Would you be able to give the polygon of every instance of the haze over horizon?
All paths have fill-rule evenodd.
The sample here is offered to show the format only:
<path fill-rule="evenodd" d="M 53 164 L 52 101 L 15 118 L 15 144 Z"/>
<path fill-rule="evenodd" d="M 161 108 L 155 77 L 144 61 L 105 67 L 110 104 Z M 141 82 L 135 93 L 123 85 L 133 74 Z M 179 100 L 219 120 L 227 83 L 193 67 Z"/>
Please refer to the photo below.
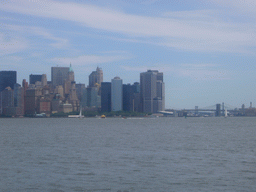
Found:
<path fill-rule="evenodd" d="M 140 73 L 150 69 L 155 69 L 164 73 L 166 108 L 194 108 L 194 106 L 204 107 L 223 102 L 240 108 L 243 103 L 248 108 L 251 101 L 256 107 L 256 67 L 255 63 L 256 57 L 256 28 L 255 24 L 256 14 L 256 0 L 208 0 L 172 1 L 168 3 L 164 0 L 112 0 L 108 1 L 98 0 L 93 1 L 69 0 L 21 0 L 0 0 L 0 51 L 1 65 L 0 70 L 17 70 L 17 82 L 21 84 L 22 79 L 29 79 L 29 74 L 47 74 L 47 78 L 51 81 L 51 67 L 58 66 L 68 67 L 71 61 L 76 81 L 88 85 L 88 76 L 98 66 L 103 69 L 104 81 L 110 82 L 115 76 L 119 76 L 126 83 L 140 82 Z"/>

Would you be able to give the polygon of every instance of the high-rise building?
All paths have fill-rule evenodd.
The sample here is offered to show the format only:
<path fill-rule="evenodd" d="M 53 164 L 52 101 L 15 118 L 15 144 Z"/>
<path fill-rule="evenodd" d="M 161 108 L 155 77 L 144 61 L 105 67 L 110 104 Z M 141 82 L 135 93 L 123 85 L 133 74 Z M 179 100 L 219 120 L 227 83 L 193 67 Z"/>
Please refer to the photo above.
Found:
<path fill-rule="evenodd" d="M 95 72 L 94 70 L 89 76 L 89 84 L 87 88 L 82 92 L 84 92 L 83 99 L 83 105 L 90 108 L 99 108 L 101 105 L 101 84 L 103 81 L 103 72 L 101 68 L 97 67 Z M 105 99 L 107 98 L 103 98 L 103 100 Z M 108 109 L 105 110 L 108 111 Z M 103 108 L 104 110 L 104 107 Z"/>
<path fill-rule="evenodd" d="M 97 87 L 87 87 L 85 91 L 84 92 L 84 106 L 86 106 L 90 108 L 92 107 L 97 108 L 99 108 L 101 104 L 101 100 L 99 94 L 98 96 L 98 91 Z"/>
<path fill-rule="evenodd" d="M 163 77 L 163 73 L 161 73 L 156 70 L 149 70 L 146 72 L 144 72 L 140 74 L 140 98 L 141 108 L 142 112 L 151 113 L 155 113 L 155 112 L 164 110 L 165 106 L 165 95 Z"/>
<path fill-rule="evenodd" d="M 67 96 L 68 94 L 68 102 L 73 105 L 72 106 L 73 111 L 79 111 L 79 101 L 77 95 L 76 88 L 76 84 L 75 79 L 74 72 L 72 68 L 71 63 L 70 64 L 70 65 L 68 73 L 68 78 L 69 79 L 65 80 L 65 84 L 64 91 Z"/>
<path fill-rule="evenodd" d="M 30 87 L 34 87 L 32 86 L 39 87 L 43 87 L 47 85 L 47 79 L 46 74 L 42 74 L 41 76 L 40 74 L 34 75 L 36 74 L 33 74 L 29 75 L 29 81 Z"/>
<path fill-rule="evenodd" d="M 39 114 L 44 113 L 48 115 L 50 115 L 51 111 L 51 100 L 47 98 L 42 98 L 44 97 L 40 98 L 38 102 L 39 102 L 38 108 L 38 112 Z"/>
<path fill-rule="evenodd" d="M 101 84 L 102 81 L 103 83 L 103 72 L 101 68 L 97 67 L 96 71 L 93 71 L 89 76 L 89 87 L 93 87 Z"/>
<path fill-rule="evenodd" d="M 40 99 L 43 95 L 42 94 L 42 88 L 37 88 L 33 89 L 28 89 L 26 90 L 25 103 L 25 114 L 28 115 L 33 115 L 37 113 L 40 113 L 40 108 L 39 110 L 40 103 Z"/>
<path fill-rule="evenodd" d="M 83 96 L 83 93 L 85 89 L 85 84 L 82 84 L 80 83 L 75 85 L 76 87 L 77 96 L 79 101 L 81 101 Z"/>
<path fill-rule="evenodd" d="M 15 112 L 16 111 L 15 115 L 18 116 L 23 116 L 24 114 L 24 87 L 21 87 L 21 85 L 17 83 L 17 84 L 14 85 L 14 107 L 16 108 Z"/>
<path fill-rule="evenodd" d="M 55 89 L 54 90 L 55 94 L 59 94 L 67 104 L 71 104 L 72 108 L 72 111 L 78 111 L 79 109 L 79 101 L 77 95 L 76 89 L 76 85 L 74 73 L 70 62 L 70 67 L 52 67 L 51 70 L 52 81 L 52 85 Z"/>
<path fill-rule="evenodd" d="M 14 106 L 14 100 L 13 89 L 12 91 L 11 87 L 7 86 L 9 87 L 7 87 L 1 92 L 0 93 L 0 114 L 4 114 L 4 112 L 6 108 L 10 108 Z"/>
<path fill-rule="evenodd" d="M 119 78 L 121 77 L 115 77 L 115 78 L 111 80 L 111 110 L 114 111 L 122 111 L 123 109 L 123 88 L 122 79 Z"/>
<path fill-rule="evenodd" d="M 42 87 L 46 86 L 47 84 L 47 78 L 46 74 L 42 74 L 41 83 L 42 83 Z"/>
<path fill-rule="evenodd" d="M 62 85 L 59 85 L 55 87 L 54 93 L 59 95 L 61 99 L 64 99 L 64 90 Z"/>
<path fill-rule="evenodd" d="M 139 98 L 140 94 L 139 95 L 140 90 L 139 83 L 138 84 L 137 82 L 132 85 L 129 84 L 123 85 L 123 110 L 126 111 L 134 111 L 138 112 L 139 110 L 138 106 L 139 108 L 140 96 Z"/>
<path fill-rule="evenodd" d="M 158 105 L 158 108 L 155 110 L 160 111 L 166 110 L 165 109 L 165 85 L 163 81 L 161 80 L 157 80 L 157 100 L 161 101 L 160 102 Z"/>
<path fill-rule="evenodd" d="M 34 84 L 38 81 L 39 82 L 41 82 L 42 78 L 42 75 L 36 74 L 30 74 L 29 77 L 29 84 Z"/>
<path fill-rule="evenodd" d="M 51 78 L 52 84 L 54 87 L 58 85 L 62 85 L 64 87 L 65 82 L 69 77 L 69 72 L 70 68 L 68 67 L 51 67 Z"/>
<path fill-rule="evenodd" d="M 9 88 L 14 89 L 14 84 L 16 84 L 17 80 L 17 72 L 15 71 L 0 71 L 0 92 L 1 92 L 7 87 L 11 87 Z"/>
<path fill-rule="evenodd" d="M 24 87 L 21 87 L 21 85 L 16 83 L 13 90 L 9 87 L 5 88 L 0 94 L 0 114 L 2 114 L 8 116 L 23 116 L 24 114 Z"/>
<path fill-rule="evenodd" d="M 109 82 L 102 82 L 101 85 L 101 111 L 106 112 L 110 112 L 111 110 L 111 83 Z"/>
<path fill-rule="evenodd" d="M 71 86 L 68 98 L 69 103 L 72 104 L 73 111 L 79 111 L 79 106 L 80 108 L 79 104 L 79 101 L 77 97 L 75 85 L 75 83 L 73 80 L 71 83 Z"/>
<path fill-rule="evenodd" d="M 71 90 L 72 84 L 75 84 L 75 79 L 74 72 L 72 68 L 71 63 L 69 69 L 68 74 L 68 78 L 65 80 L 64 85 L 65 83 L 64 88 L 64 93 L 67 95 L 69 95 Z"/>

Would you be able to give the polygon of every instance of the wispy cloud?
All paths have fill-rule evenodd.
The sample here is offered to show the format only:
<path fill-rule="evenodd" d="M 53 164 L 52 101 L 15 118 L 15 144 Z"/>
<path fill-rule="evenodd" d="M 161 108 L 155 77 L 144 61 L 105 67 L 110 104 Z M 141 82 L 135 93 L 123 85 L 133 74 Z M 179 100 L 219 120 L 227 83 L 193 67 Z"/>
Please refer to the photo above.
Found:
<path fill-rule="evenodd" d="M 27 36 L 29 34 L 30 38 L 32 34 L 32 36 L 38 36 L 44 39 L 50 40 L 52 42 L 48 45 L 54 48 L 60 49 L 61 48 L 66 48 L 68 44 L 68 40 L 63 38 L 57 37 L 55 36 L 46 29 L 41 27 L 25 26 L 18 25 L 4 24 L 4 26 L 3 26 L 6 31 L 17 32 L 20 34 L 23 34 L 23 36 Z M 32 41 L 31 43 L 33 43 Z M 31 44 L 30 46 L 32 46 Z"/>
<path fill-rule="evenodd" d="M 184 78 L 188 78 L 192 80 L 215 80 L 213 81 L 220 80 L 227 80 L 231 78 L 231 76 L 230 71 L 224 70 L 225 69 L 220 69 L 218 65 L 212 64 L 186 64 L 174 65 L 158 64 L 155 66 L 150 66 L 152 67 L 146 66 L 122 66 L 122 69 L 128 71 L 144 72 L 150 69 L 153 70 L 157 70 L 166 74 L 171 74 L 172 76 L 176 76 Z"/>
<path fill-rule="evenodd" d="M 0 56 L 7 55 L 22 51 L 28 47 L 28 42 L 22 38 L 18 36 L 14 37 L 8 37 L 6 34 L 0 33 Z"/>
<path fill-rule="evenodd" d="M 219 67 L 218 65 L 210 64 L 183 64 L 179 70 L 178 71 L 179 75 L 181 76 L 188 77 L 195 80 L 227 80 L 231 78 L 230 75 L 230 71 L 225 70 L 220 68 Z"/>
<path fill-rule="evenodd" d="M 55 48 L 59 48 L 58 49 L 67 47 L 68 40 L 66 39 L 57 37 L 51 34 L 51 33 L 44 29 L 40 27 L 29 27 L 29 28 L 31 32 L 32 33 L 39 36 L 44 37 L 42 38 L 54 41 L 54 43 L 50 43 L 51 46 Z"/>
<path fill-rule="evenodd" d="M 77 66 L 85 66 L 97 64 L 101 64 L 114 62 L 119 61 L 130 59 L 132 57 L 125 55 L 104 55 L 106 56 L 98 55 L 83 55 L 81 56 L 75 57 L 59 58 L 55 58 L 51 59 L 52 62 L 56 64 L 64 65 L 68 65 L 70 62 L 75 64 Z"/>
<path fill-rule="evenodd" d="M 256 1 L 254 0 L 207 0 L 213 2 L 219 5 L 228 7 L 229 8 L 235 8 L 237 12 L 238 11 L 243 12 L 252 16 L 256 16 Z"/>
<path fill-rule="evenodd" d="M 224 20 L 217 16 L 219 11 L 210 10 L 207 14 L 207 10 L 200 12 L 189 11 L 184 14 L 182 12 L 173 14 L 171 13 L 167 13 L 163 16 L 155 17 L 134 15 L 102 7 L 92 6 L 94 5 L 63 2 L 47 0 L 42 1 L 33 1 L 25 0 L 21 2 L 16 0 L 1 7 L 0 7 L 3 11 L 14 12 L 22 14 L 32 15 L 42 17 L 72 21 L 83 26 L 106 31 L 125 34 L 131 39 L 144 38 L 155 38 L 153 43 L 164 46 L 185 50 L 206 52 L 215 51 L 222 52 L 247 53 L 249 49 L 256 46 L 256 40 L 255 36 L 256 32 L 255 25 L 238 23 L 231 23 Z M 241 3 L 241 1 L 235 1 L 234 5 L 238 7 Z M 253 1 L 247 1 L 253 4 Z"/>

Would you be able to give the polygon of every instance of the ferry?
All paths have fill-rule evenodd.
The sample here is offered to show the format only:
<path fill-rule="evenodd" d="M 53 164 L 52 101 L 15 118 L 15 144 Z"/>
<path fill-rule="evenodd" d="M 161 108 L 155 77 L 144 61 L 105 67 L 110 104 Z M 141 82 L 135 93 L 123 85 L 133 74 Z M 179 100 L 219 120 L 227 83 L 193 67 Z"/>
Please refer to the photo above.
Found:
<path fill-rule="evenodd" d="M 45 113 L 41 113 L 39 114 L 35 114 L 35 117 L 38 118 L 43 118 L 47 117 Z"/>
<path fill-rule="evenodd" d="M 80 111 L 79 115 L 68 115 L 68 118 L 84 118 L 84 115 L 82 115 L 82 109 L 80 109 Z"/>

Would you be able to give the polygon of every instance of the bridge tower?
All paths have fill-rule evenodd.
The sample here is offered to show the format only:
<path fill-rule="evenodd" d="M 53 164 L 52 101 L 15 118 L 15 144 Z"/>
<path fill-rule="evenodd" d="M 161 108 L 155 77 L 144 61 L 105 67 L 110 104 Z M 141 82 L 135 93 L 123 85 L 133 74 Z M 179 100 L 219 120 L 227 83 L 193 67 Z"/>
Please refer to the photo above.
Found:
<path fill-rule="evenodd" d="M 198 112 L 198 106 L 195 106 L 195 115 L 196 115 L 200 114 Z"/>
<path fill-rule="evenodd" d="M 219 117 L 220 115 L 221 117 L 221 104 L 216 104 L 216 112 L 215 116 Z"/>
<path fill-rule="evenodd" d="M 224 101 L 222 104 L 222 109 L 221 111 L 222 113 L 221 112 L 222 116 L 224 116 L 225 106 L 224 105 Z"/>

